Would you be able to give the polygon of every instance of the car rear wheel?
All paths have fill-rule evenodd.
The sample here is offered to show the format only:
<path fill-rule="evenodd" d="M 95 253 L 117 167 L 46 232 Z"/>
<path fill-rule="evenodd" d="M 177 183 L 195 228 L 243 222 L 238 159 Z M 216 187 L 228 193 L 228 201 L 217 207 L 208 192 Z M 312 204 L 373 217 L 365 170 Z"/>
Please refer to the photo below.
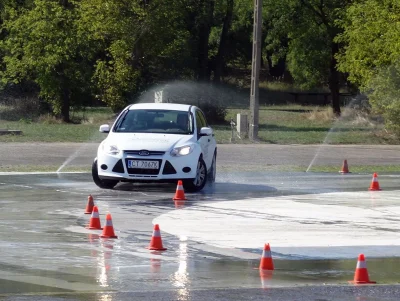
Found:
<path fill-rule="evenodd" d="M 183 182 L 184 189 L 189 192 L 197 192 L 203 189 L 207 181 L 207 170 L 206 165 L 203 159 L 201 157 L 198 162 L 196 173 L 196 177 L 195 179 L 185 180 Z"/>
<path fill-rule="evenodd" d="M 114 180 L 108 180 L 100 179 L 100 177 L 98 175 L 97 160 L 93 162 L 92 167 L 92 177 L 95 184 L 99 187 L 105 189 L 111 189 L 115 187 L 118 183 L 120 181 Z"/>

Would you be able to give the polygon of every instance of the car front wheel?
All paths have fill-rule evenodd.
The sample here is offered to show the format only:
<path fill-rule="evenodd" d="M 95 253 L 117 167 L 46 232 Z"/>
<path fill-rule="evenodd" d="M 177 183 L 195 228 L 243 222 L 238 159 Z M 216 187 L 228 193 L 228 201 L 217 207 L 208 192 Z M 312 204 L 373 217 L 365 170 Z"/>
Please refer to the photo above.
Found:
<path fill-rule="evenodd" d="M 94 161 L 92 165 L 92 177 L 95 184 L 99 187 L 105 189 L 111 189 L 115 187 L 118 183 L 120 181 L 114 180 L 108 180 L 100 179 L 98 175 L 97 161 Z"/>
<path fill-rule="evenodd" d="M 201 158 L 200 158 L 197 165 L 196 175 L 196 179 L 184 180 L 183 183 L 184 189 L 189 192 L 197 192 L 203 189 L 207 181 L 207 170 L 206 165 L 203 159 Z"/>
<path fill-rule="evenodd" d="M 216 178 L 216 153 L 214 153 L 214 154 L 211 166 L 207 176 L 207 181 L 211 183 L 214 183 Z"/>

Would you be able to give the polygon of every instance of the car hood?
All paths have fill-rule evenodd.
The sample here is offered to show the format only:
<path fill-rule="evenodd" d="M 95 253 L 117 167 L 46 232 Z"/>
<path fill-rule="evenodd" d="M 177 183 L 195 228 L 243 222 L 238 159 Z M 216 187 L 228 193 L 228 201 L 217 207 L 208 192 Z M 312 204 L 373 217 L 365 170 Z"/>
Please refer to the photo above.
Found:
<path fill-rule="evenodd" d="M 176 146 L 181 146 L 186 144 L 190 142 L 193 136 L 189 135 L 163 134 L 130 133 L 113 133 L 103 142 L 105 142 L 111 145 L 115 145 L 121 150 L 138 150 L 161 151 L 167 151 L 171 149 Z"/>

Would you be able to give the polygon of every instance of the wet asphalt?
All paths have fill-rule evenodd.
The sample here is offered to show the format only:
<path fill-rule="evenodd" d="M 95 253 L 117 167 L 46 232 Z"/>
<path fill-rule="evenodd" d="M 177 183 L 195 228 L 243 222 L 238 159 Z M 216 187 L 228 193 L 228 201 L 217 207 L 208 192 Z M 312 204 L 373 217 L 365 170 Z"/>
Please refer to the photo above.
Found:
<path fill-rule="evenodd" d="M 348 159 L 350 165 L 383 165 L 400 164 L 399 146 L 269 145 L 220 145 L 218 164 L 220 170 L 216 184 L 206 187 L 203 193 L 188 196 L 188 201 L 178 204 L 171 201 L 175 187 L 167 185 L 138 185 L 124 184 L 112 191 L 101 190 L 94 186 L 88 174 L 62 174 L 0 175 L 0 246 L 2 255 L 0 259 L 0 300 L 312 300 L 399 300 L 400 261 L 397 256 L 384 256 L 383 250 L 395 253 L 398 240 L 396 226 L 399 221 L 394 210 L 385 222 L 394 225 L 371 233 L 376 236 L 393 234 L 393 245 L 372 246 L 375 254 L 382 252 L 382 256 L 367 257 L 370 277 L 379 282 L 377 286 L 357 287 L 347 284 L 353 277 L 356 258 L 314 258 L 312 253 L 307 259 L 280 255 L 273 249 L 275 268 L 274 274 L 261 277 L 257 270 L 262 247 L 229 247 L 210 245 L 207 240 L 181 236 L 162 231 L 164 245 L 169 249 L 161 253 L 147 250 L 152 230 L 152 224 L 162 216 L 171 217 L 175 211 L 185 215 L 202 210 L 205 215 L 215 204 L 249 200 L 249 204 L 262 199 L 279 203 L 279 197 L 292 197 L 298 202 L 300 196 L 317 195 L 322 197 L 310 197 L 305 202 L 319 204 L 326 194 L 339 192 L 350 193 L 366 191 L 372 175 L 360 174 L 345 175 L 285 172 L 267 172 L 285 167 L 287 171 L 292 166 L 335 165 L 339 168 L 342 159 Z M 0 148 L 1 166 L 41 165 L 86 167 L 91 165 L 98 143 L 79 144 L 69 143 L 5 143 Z M 389 209 L 380 198 L 358 199 L 354 195 L 347 200 L 345 194 L 327 203 L 346 203 L 351 213 L 355 206 L 378 211 L 397 209 L 399 175 L 383 174 L 379 178 L 385 192 L 391 192 Z M 98 237 L 101 232 L 85 230 L 90 216 L 83 214 L 88 194 L 93 194 L 103 222 L 106 212 L 112 213 L 118 240 L 105 240 Z M 222 222 L 237 214 L 237 209 L 231 207 Z M 198 229 L 208 228 L 207 216 L 203 217 Z M 221 241 L 234 242 L 226 238 L 228 233 L 221 233 Z M 184 225 L 179 219 L 172 233 Z"/>
<path fill-rule="evenodd" d="M 145 184 L 121 184 L 114 190 L 100 190 L 93 184 L 89 174 L 60 174 L 0 175 L 0 247 L 2 251 L 0 261 L 0 300 L 254 300 L 399 300 L 400 258 L 395 256 L 374 256 L 367 259 L 370 276 L 380 285 L 362 287 L 350 285 L 347 281 L 353 278 L 357 254 L 352 258 L 333 258 L 276 256 L 275 263 L 276 270 L 271 274 L 260 276 L 257 268 L 263 247 L 228 247 L 221 245 L 210 244 L 199 238 L 181 236 L 165 232 L 160 223 L 165 252 L 147 250 L 151 236 L 154 221 L 161 216 L 189 209 L 205 211 L 205 217 L 197 222 L 199 228 L 207 228 L 207 210 L 214 210 L 204 205 L 247 200 L 250 208 L 259 199 L 279 201 L 279 197 L 296 198 L 302 195 L 316 194 L 322 198 L 311 198 L 305 202 L 319 204 L 325 193 L 367 191 L 372 176 L 364 174 L 339 175 L 335 174 L 260 172 L 220 172 L 215 184 L 209 184 L 201 194 L 187 194 L 188 200 L 182 204 L 171 201 L 175 191 L 174 185 Z M 118 240 L 100 238 L 101 231 L 86 229 L 90 216 L 84 214 L 88 194 L 93 194 L 103 224 L 106 212 L 111 212 Z M 389 209 L 397 210 L 399 175 L 383 174 L 379 178 L 383 190 L 389 193 L 391 201 Z M 355 205 L 369 208 L 378 206 L 369 202 L 360 204 L 358 199 L 347 199 L 349 211 Z M 375 235 L 390 233 L 393 229 L 377 229 Z M 220 233 L 222 241 L 226 241 L 232 233 Z M 233 213 L 232 209 L 225 214 L 229 223 Z M 398 240 L 397 232 L 392 232 L 394 240 Z M 391 246 L 374 246 L 378 249 Z M 175 227 L 182 226 L 178 220 Z M 265 240 L 269 237 L 266 231 Z"/>

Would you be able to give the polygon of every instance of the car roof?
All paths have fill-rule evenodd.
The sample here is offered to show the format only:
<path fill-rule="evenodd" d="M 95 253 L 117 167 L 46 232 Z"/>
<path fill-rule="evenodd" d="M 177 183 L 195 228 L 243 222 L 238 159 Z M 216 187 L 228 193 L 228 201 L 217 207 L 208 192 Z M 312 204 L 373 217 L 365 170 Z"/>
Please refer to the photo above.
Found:
<path fill-rule="evenodd" d="M 194 106 L 185 104 L 165 103 L 137 103 L 139 104 L 134 104 L 130 106 L 129 105 L 129 110 L 142 109 L 157 109 L 166 110 L 185 111 L 189 111 L 189 109 Z"/>

